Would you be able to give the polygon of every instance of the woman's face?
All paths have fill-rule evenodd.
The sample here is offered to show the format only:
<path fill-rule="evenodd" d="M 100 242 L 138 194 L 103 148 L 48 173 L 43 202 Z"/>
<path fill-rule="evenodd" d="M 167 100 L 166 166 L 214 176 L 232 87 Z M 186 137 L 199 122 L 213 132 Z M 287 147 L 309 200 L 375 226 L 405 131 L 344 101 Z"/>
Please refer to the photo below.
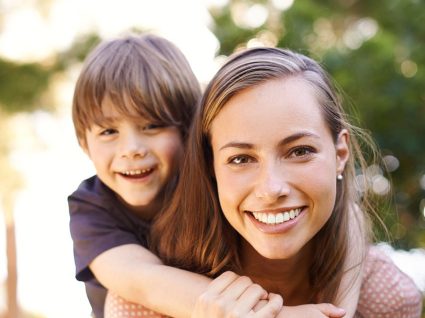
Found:
<path fill-rule="evenodd" d="M 242 237 L 262 256 L 272 259 L 288 259 L 296 255 L 326 223 L 333 210 L 336 194 L 337 174 L 342 172 L 348 157 L 347 131 L 342 130 L 335 145 L 321 112 L 321 108 L 310 85 L 301 78 L 291 77 L 285 79 L 273 80 L 242 91 L 229 100 L 213 121 L 210 132 L 214 159 L 214 167 L 220 203 L 225 216 L 229 222 Z"/>

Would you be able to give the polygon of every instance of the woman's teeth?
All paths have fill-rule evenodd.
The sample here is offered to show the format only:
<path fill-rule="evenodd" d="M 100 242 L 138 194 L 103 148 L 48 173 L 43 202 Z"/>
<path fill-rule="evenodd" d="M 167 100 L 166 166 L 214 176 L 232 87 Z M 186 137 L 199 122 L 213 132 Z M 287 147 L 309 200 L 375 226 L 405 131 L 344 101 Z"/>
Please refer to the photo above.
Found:
<path fill-rule="evenodd" d="M 252 213 L 256 220 L 266 224 L 279 224 L 293 219 L 298 216 L 301 210 L 301 208 L 297 208 L 286 212 L 275 213 L 271 213 L 253 212 Z"/>

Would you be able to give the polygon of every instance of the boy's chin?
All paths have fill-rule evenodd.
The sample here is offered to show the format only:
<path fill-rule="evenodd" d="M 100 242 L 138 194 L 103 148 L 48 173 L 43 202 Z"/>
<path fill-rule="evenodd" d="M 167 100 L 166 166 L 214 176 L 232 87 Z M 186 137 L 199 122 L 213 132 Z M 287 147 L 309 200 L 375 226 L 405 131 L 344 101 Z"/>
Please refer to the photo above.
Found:
<path fill-rule="evenodd" d="M 125 197 L 120 197 L 121 202 L 130 210 L 137 213 L 139 215 L 143 217 L 144 216 L 149 219 L 150 218 L 157 212 L 158 212 L 160 207 L 157 202 L 159 200 L 156 200 L 156 196 L 152 196 L 150 197 L 131 198 Z"/>

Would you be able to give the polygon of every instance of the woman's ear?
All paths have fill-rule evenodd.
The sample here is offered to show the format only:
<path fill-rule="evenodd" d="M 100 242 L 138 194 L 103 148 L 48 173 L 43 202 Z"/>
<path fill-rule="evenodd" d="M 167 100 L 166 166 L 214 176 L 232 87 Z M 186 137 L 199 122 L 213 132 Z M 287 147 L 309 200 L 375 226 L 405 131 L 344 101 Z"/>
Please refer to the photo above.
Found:
<path fill-rule="evenodd" d="M 345 166 L 349 158 L 350 153 L 349 152 L 349 134 L 347 130 L 343 129 L 339 134 L 337 138 L 335 146 L 336 152 L 336 162 L 337 174 L 342 174 L 345 168 Z"/>

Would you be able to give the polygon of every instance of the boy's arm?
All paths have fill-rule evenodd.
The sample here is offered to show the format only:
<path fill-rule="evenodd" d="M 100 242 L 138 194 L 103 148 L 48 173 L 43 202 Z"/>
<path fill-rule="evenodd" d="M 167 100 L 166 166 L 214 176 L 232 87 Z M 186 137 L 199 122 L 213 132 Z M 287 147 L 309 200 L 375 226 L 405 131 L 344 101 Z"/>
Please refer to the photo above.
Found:
<path fill-rule="evenodd" d="M 95 258 L 89 266 L 91 270 L 100 283 L 110 290 L 124 298 L 132 302 L 139 303 L 152 310 L 178 318 L 183 317 L 190 317 L 198 297 L 205 291 L 211 280 L 204 276 L 179 269 L 163 265 L 158 257 L 142 246 L 135 244 L 128 244 L 113 248 L 104 252 Z"/>
<path fill-rule="evenodd" d="M 96 277 L 105 287 L 131 302 L 139 303 L 155 311 L 175 317 L 190 317 L 200 295 L 206 291 L 211 279 L 198 274 L 163 265 L 159 258 L 142 246 L 134 244 L 128 244 L 113 248 L 101 254 L 90 264 L 90 268 Z M 360 292 L 361 280 L 361 266 L 355 266 L 344 275 L 342 281 L 336 306 L 345 309 L 347 317 L 354 317 Z M 358 264 L 363 254 L 364 250 L 353 242 L 357 229 L 350 234 L 350 250 L 346 268 Z M 289 315 L 292 310 L 302 313 L 312 309 L 322 314 L 329 308 L 316 305 L 304 308 L 303 306 L 282 310 L 283 315 Z M 329 312 L 335 311 L 336 307 L 330 307 Z M 294 317 L 299 316 L 294 312 Z"/>
<path fill-rule="evenodd" d="M 70 230 L 73 241 L 76 267 L 76 279 L 84 281 L 89 281 L 95 276 L 102 285 L 125 298 L 134 302 L 141 303 L 159 312 L 177 317 L 189 317 L 196 300 L 210 282 L 208 278 L 178 269 L 164 266 L 157 257 L 141 245 L 144 229 L 140 228 L 138 236 L 134 231 L 135 226 L 129 218 L 120 218 L 122 211 L 112 206 L 106 210 L 105 206 L 111 205 L 104 186 L 96 176 L 84 181 L 74 193 L 68 197 L 70 217 Z"/>
<path fill-rule="evenodd" d="M 142 246 L 135 244 L 127 244 L 107 250 L 95 258 L 90 265 L 91 270 L 99 281 L 108 289 L 132 302 L 139 303 L 155 311 L 176 317 L 189 317 L 200 295 L 204 293 L 211 280 L 201 275 L 163 265 L 155 255 Z M 361 283 L 361 266 L 355 266 L 345 274 L 342 281 L 338 299 L 335 305 L 346 310 L 346 317 L 353 317 L 355 313 L 359 296 Z M 355 244 L 355 237 L 362 237 L 360 228 L 356 227 L 350 231 L 350 249 L 346 269 L 358 263 L 364 252 L 363 248 L 359 248 L 362 244 Z"/>

